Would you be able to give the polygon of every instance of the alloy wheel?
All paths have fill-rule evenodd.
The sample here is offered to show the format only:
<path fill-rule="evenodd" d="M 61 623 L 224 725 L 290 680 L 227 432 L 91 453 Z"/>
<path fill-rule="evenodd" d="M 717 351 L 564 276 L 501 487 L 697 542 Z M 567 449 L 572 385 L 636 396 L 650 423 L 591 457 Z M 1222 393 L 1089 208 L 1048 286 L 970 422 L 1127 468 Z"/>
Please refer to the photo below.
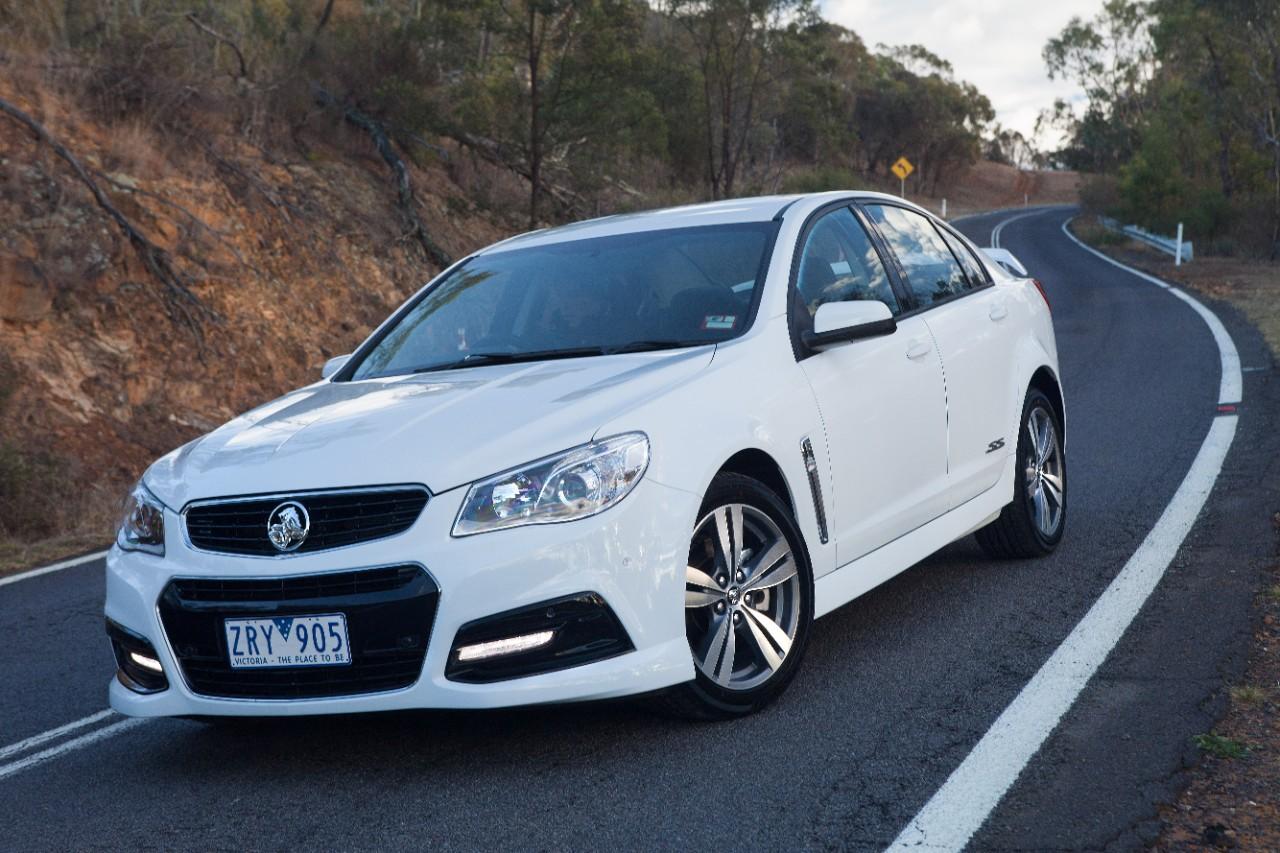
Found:
<path fill-rule="evenodd" d="M 748 504 L 735 503 L 718 507 L 703 518 L 695 528 L 686 573 L 685 607 L 687 635 L 697 668 L 711 681 L 729 690 L 749 690 L 769 680 L 782 666 L 797 636 L 801 618 L 802 588 L 792 548 L 779 526 L 764 512 Z"/>
<path fill-rule="evenodd" d="M 1033 406 L 1028 414 L 1026 425 L 1028 436 L 1028 451 L 1024 464 L 1027 497 L 1030 503 L 1033 520 L 1040 534 L 1047 538 L 1053 537 L 1061 524 L 1065 505 L 1064 498 L 1063 456 L 1057 430 L 1051 413 L 1041 406 Z"/>

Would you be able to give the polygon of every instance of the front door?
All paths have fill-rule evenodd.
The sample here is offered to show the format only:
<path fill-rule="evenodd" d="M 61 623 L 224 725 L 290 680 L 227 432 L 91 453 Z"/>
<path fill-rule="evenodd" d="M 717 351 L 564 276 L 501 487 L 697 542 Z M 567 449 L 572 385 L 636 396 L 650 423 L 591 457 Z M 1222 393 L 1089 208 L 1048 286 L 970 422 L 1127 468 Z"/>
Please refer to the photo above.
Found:
<path fill-rule="evenodd" d="M 946 510 L 946 409 L 941 363 L 928 328 L 920 317 L 903 318 L 894 334 L 839 344 L 817 353 L 802 352 L 800 364 L 816 398 L 825 428 L 831 466 L 831 525 L 836 544 L 837 566 L 846 564 L 936 518 Z M 887 304 L 896 317 L 903 311 L 878 251 L 851 209 L 843 207 L 827 213 L 812 225 L 804 241 L 793 297 L 793 323 L 802 331 L 822 303 L 873 298 Z"/>

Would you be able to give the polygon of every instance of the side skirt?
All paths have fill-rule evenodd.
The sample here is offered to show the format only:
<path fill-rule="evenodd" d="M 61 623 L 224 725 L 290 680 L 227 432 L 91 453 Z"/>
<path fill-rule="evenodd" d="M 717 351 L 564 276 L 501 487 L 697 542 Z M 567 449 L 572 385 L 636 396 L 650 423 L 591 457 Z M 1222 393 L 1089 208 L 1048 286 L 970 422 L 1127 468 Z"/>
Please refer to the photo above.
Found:
<path fill-rule="evenodd" d="M 979 528 L 992 519 L 1013 499 L 1014 458 L 1011 454 L 1003 473 L 995 486 L 934 520 L 815 580 L 815 618 L 820 618 L 904 571 L 935 552 Z"/>

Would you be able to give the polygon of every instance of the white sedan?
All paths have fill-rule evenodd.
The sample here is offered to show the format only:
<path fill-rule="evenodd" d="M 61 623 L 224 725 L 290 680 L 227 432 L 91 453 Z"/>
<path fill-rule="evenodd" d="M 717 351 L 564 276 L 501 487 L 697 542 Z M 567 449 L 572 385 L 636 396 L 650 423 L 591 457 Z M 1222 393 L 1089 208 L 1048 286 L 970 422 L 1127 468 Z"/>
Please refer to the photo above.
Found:
<path fill-rule="evenodd" d="M 672 710 L 694 717 L 728 717 L 758 710 L 782 691 L 799 666 L 814 621 L 969 532 L 995 557 L 1030 557 L 1050 553 L 1063 536 L 1066 506 L 1064 410 L 1050 310 L 1037 281 L 1016 277 L 929 213 L 896 198 L 870 193 L 827 193 L 728 201 L 603 219 L 522 235 L 471 255 L 441 273 L 378 328 L 353 354 L 329 361 L 322 380 L 249 412 L 155 462 L 136 486 L 108 563 L 105 614 L 119 669 L 109 688 L 112 708 L 129 715 L 247 716 L 506 706 L 654 693 Z"/>

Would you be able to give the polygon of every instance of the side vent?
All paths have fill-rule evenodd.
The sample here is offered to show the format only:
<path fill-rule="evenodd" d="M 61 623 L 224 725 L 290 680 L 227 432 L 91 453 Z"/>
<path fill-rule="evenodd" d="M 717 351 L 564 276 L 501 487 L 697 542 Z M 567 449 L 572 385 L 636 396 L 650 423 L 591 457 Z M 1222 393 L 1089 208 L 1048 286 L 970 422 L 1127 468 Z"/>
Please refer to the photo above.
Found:
<path fill-rule="evenodd" d="M 829 538 L 827 522 L 818 469 L 811 441 L 808 437 L 802 440 L 801 447 L 803 460 L 811 491 L 821 544 L 826 544 Z"/>

